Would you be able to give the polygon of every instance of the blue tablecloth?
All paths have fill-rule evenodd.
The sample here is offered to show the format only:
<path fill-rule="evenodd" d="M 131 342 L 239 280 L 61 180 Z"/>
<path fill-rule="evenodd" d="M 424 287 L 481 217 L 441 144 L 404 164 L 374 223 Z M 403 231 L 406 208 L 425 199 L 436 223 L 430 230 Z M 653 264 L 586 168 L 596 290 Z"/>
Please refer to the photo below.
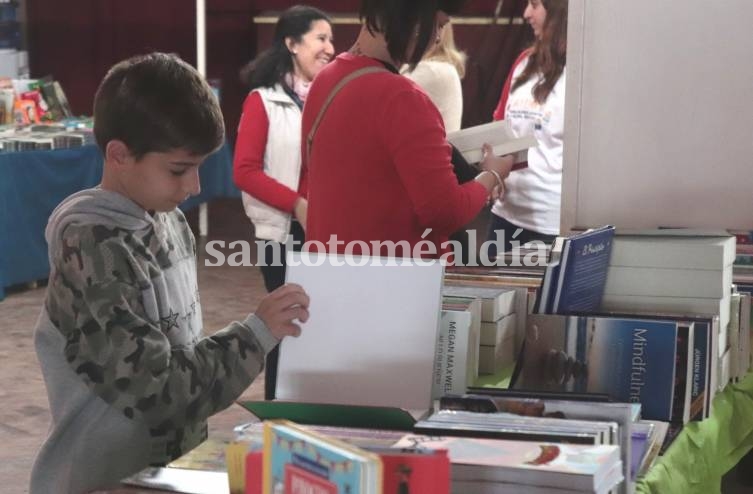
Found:
<path fill-rule="evenodd" d="M 44 233 L 48 218 L 55 207 L 66 197 L 80 190 L 97 185 L 101 181 L 102 157 L 96 146 L 85 146 L 80 148 L 49 151 L 33 151 L 0 154 L 0 300 L 4 299 L 4 287 L 46 278 L 49 272 L 46 243 Z M 232 182 L 232 152 L 227 144 L 209 157 L 200 169 L 202 190 L 200 195 L 187 200 L 180 208 L 187 210 L 216 197 L 239 197 L 240 193 Z"/>

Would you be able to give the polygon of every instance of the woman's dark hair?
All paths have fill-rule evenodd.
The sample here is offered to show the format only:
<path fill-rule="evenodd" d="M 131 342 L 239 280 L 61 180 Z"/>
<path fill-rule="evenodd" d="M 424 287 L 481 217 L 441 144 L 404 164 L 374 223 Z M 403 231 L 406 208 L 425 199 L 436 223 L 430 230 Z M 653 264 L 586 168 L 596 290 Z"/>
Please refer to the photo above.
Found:
<path fill-rule="evenodd" d="M 300 42 L 303 36 L 311 30 L 312 23 L 319 20 L 324 20 L 331 24 L 331 18 L 324 12 L 314 7 L 303 5 L 296 5 L 284 11 L 280 16 L 276 24 L 272 46 L 260 54 L 240 71 L 241 80 L 248 85 L 249 89 L 254 89 L 258 87 L 271 87 L 281 81 L 286 74 L 293 71 L 293 65 L 292 56 L 286 45 L 286 38 L 293 38 L 296 42 Z"/>
<path fill-rule="evenodd" d="M 513 91 L 538 74 L 542 74 L 541 80 L 533 87 L 533 96 L 538 103 L 542 103 L 547 99 L 563 72 L 566 64 L 568 0 L 541 0 L 546 12 L 546 18 L 542 31 L 541 37 L 535 41 L 531 49 L 530 57 L 527 66 L 511 87 Z"/>
<path fill-rule="evenodd" d="M 430 43 L 434 42 L 432 35 L 434 33 L 436 12 L 442 11 L 450 15 L 456 15 L 466 0 L 361 0 L 360 13 L 361 20 L 372 34 L 381 33 L 385 38 L 390 56 L 399 63 L 409 63 L 411 71 L 425 54 Z M 415 39 L 415 48 L 411 54 L 406 53 L 412 39 Z"/>

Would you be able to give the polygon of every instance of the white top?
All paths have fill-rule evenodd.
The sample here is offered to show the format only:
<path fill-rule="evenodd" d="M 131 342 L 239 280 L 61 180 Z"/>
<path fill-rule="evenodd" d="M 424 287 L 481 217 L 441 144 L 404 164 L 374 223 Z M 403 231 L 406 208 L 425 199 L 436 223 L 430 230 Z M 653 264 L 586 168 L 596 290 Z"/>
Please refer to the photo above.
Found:
<path fill-rule="evenodd" d="M 404 75 L 414 81 L 424 90 L 440 112 L 447 133 L 460 130 L 463 108 L 463 99 L 461 81 L 455 66 L 451 63 L 437 60 L 425 60 L 420 62 L 412 72 L 403 71 Z"/>
<path fill-rule="evenodd" d="M 558 235 L 560 228 L 560 211 L 562 179 L 563 140 L 564 134 L 565 76 L 564 70 L 544 104 L 536 103 L 531 91 L 539 78 L 533 78 L 510 94 L 505 109 L 505 119 L 510 122 L 511 128 L 516 135 L 521 136 L 533 134 L 540 144 L 528 150 L 528 167 L 522 170 L 512 172 L 505 181 L 506 191 L 502 201 L 497 200 L 492 208 L 493 213 L 522 228 L 549 235 Z M 521 74 L 527 63 L 527 58 L 514 68 L 513 81 Z"/>

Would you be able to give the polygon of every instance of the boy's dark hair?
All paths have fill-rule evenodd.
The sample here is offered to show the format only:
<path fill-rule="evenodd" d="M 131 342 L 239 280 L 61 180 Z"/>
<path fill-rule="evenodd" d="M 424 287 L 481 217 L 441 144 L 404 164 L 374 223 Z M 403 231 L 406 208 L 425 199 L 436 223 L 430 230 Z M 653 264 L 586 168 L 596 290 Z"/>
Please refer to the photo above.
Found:
<path fill-rule="evenodd" d="M 296 42 L 300 42 L 303 36 L 311 30 L 313 21 L 323 20 L 331 24 L 331 18 L 321 10 L 307 5 L 295 5 L 282 13 L 276 24 L 272 46 L 260 54 L 240 71 L 241 80 L 247 85 L 250 90 L 260 87 L 271 87 L 282 81 L 284 76 L 293 71 L 293 65 L 292 56 L 286 44 L 286 38 L 293 38 Z"/>
<path fill-rule="evenodd" d="M 178 149 L 184 149 L 196 156 L 212 153 L 223 144 L 225 132 L 222 114 L 217 99 L 203 77 L 191 66 L 174 55 L 162 53 L 153 53 L 130 58 L 115 65 L 109 70 L 98 88 L 94 102 L 94 135 L 103 154 L 110 140 L 123 140 L 137 161 L 150 152 L 163 152 Z"/>
<path fill-rule="evenodd" d="M 409 63 L 411 71 L 425 54 L 430 43 L 435 42 L 431 35 L 434 31 L 436 12 L 442 11 L 449 15 L 457 14 L 466 0 L 361 0 L 360 17 L 372 34 L 377 32 L 384 35 L 390 56 L 395 60 L 401 63 Z M 415 38 L 415 48 L 411 54 L 406 53 L 412 38 Z"/>

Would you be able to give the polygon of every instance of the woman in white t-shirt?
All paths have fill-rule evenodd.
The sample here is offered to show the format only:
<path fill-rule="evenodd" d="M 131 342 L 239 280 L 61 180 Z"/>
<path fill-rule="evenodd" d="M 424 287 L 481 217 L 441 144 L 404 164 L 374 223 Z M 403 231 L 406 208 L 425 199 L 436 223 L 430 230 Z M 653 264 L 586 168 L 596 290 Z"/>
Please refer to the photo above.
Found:
<path fill-rule="evenodd" d="M 527 151 L 527 167 L 510 174 L 506 180 L 504 196 L 493 205 L 488 240 L 502 239 L 498 244 L 500 249 L 511 250 L 514 241 L 522 244 L 535 240 L 551 243 L 559 232 L 562 174 L 567 26 L 567 0 L 529 0 L 523 16 L 534 31 L 535 41 L 516 61 L 506 82 L 494 115 L 495 120 L 506 119 L 518 136 L 533 134 L 540 145 Z M 497 245 L 492 245 L 489 254 L 490 258 L 496 255 Z"/>

